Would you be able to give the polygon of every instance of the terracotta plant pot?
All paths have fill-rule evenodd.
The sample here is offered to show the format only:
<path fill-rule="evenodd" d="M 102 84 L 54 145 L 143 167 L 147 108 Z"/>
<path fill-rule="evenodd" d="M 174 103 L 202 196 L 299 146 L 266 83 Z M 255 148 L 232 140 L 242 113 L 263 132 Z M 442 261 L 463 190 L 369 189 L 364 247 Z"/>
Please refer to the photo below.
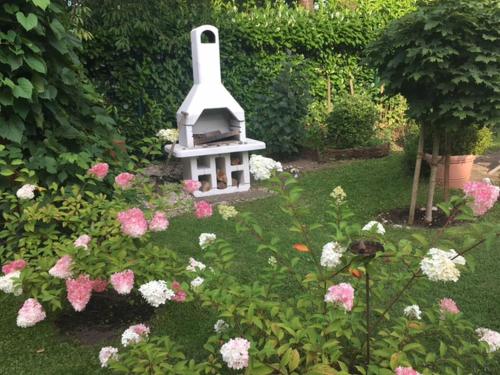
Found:
<path fill-rule="evenodd" d="M 449 187 L 453 189 L 462 189 L 466 182 L 470 181 L 471 172 L 474 161 L 476 157 L 475 155 L 459 155 L 455 156 L 450 156 L 449 183 Z M 437 184 L 444 187 L 444 157 L 438 156 L 442 159 L 438 165 L 436 180 Z M 432 155 L 428 154 L 425 154 L 425 160 L 431 165 Z"/>

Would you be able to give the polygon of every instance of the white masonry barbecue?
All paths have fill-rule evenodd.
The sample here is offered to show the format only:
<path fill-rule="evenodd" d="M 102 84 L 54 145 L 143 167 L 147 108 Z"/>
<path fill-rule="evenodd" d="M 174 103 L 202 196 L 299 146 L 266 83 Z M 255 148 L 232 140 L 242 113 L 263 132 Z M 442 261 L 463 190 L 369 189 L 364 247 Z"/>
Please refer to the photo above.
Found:
<path fill-rule="evenodd" d="M 250 187 L 249 160 L 248 151 L 265 149 L 265 143 L 246 137 L 245 118 L 244 111 L 223 85 L 221 81 L 218 30 L 213 26 L 205 25 L 191 30 L 191 41 L 194 85 L 176 113 L 179 135 L 179 142 L 173 149 L 173 156 L 183 159 L 184 179 L 201 181 L 202 186 L 199 191 L 192 193 L 197 197 L 247 191 Z M 166 151 L 171 152 L 172 145 L 166 145 Z"/>

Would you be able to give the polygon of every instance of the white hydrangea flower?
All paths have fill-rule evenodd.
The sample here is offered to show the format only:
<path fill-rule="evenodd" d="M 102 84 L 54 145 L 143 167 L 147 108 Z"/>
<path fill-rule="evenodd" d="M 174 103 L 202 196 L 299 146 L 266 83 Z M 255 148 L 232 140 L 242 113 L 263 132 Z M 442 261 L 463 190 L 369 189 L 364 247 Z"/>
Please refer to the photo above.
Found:
<path fill-rule="evenodd" d="M 249 164 L 250 171 L 256 180 L 266 180 L 270 178 L 272 171 L 277 170 L 275 171 L 282 172 L 283 169 L 281 163 L 273 160 L 274 159 L 264 157 L 260 155 L 252 154 L 250 160 Z"/>
<path fill-rule="evenodd" d="M 382 224 L 377 221 L 370 221 L 361 229 L 364 231 L 371 231 L 374 226 L 376 229 L 376 233 L 383 235 L 385 234 L 385 229 Z"/>
<path fill-rule="evenodd" d="M 22 287 L 19 285 L 15 286 L 15 282 L 20 276 L 21 272 L 19 271 L 13 271 L 15 272 L 11 272 L 4 276 L 0 276 L 0 290 L 8 294 L 13 294 L 16 296 L 18 296 L 22 294 Z"/>
<path fill-rule="evenodd" d="M 167 141 L 171 143 L 175 143 L 177 142 L 179 138 L 179 134 L 178 129 L 162 129 L 157 132 L 157 136 L 160 140 L 165 141 Z"/>
<path fill-rule="evenodd" d="M 204 278 L 200 277 L 196 277 L 196 278 L 192 280 L 190 284 L 193 289 L 198 287 L 202 285 L 204 281 Z"/>
<path fill-rule="evenodd" d="M 331 197 L 335 200 L 338 205 L 343 203 L 345 200 L 347 196 L 345 192 L 341 186 L 336 186 L 330 194 L 330 198 Z"/>
<path fill-rule="evenodd" d="M 342 255 L 345 250 L 341 245 L 336 242 L 329 242 L 323 246 L 322 251 L 320 262 L 321 266 L 328 268 L 333 268 L 339 265 L 341 262 Z"/>
<path fill-rule="evenodd" d="M 186 270 L 191 272 L 195 272 L 198 270 L 202 271 L 203 270 L 206 268 L 206 265 L 201 262 L 198 261 L 191 257 L 189 260 L 190 263 L 189 264 L 186 268 Z"/>
<path fill-rule="evenodd" d="M 217 239 L 216 234 L 212 233 L 201 233 L 199 237 L 199 246 L 204 250 Z"/>
<path fill-rule="evenodd" d="M 234 206 L 227 205 L 223 204 L 221 204 L 217 206 L 217 208 L 219 213 L 224 220 L 228 220 L 228 219 L 236 217 L 238 215 L 238 211 L 236 210 Z"/>
<path fill-rule="evenodd" d="M 248 366 L 249 356 L 248 351 L 250 347 L 250 343 L 248 340 L 241 338 L 235 338 L 231 339 L 221 347 L 220 352 L 222 356 L 223 360 L 227 365 L 230 369 L 240 370 Z"/>
<path fill-rule="evenodd" d="M 175 292 L 167 287 L 166 281 L 161 280 L 154 280 L 156 281 L 151 281 L 140 286 L 139 291 L 143 297 L 148 303 L 154 307 L 157 307 L 164 303 L 168 300 L 170 300 L 175 296 Z"/>
<path fill-rule="evenodd" d="M 214 327 L 214 331 L 217 333 L 220 333 L 229 328 L 229 326 L 224 320 L 220 319 L 215 323 Z"/>
<path fill-rule="evenodd" d="M 29 200 L 34 198 L 35 197 L 34 192 L 37 188 L 37 185 L 26 184 L 17 190 L 16 195 L 19 199 L 24 200 Z"/>
<path fill-rule="evenodd" d="M 431 248 L 426 257 L 422 259 L 420 266 L 423 273 L 432 281 L 452 281 L 457 282 L 460 276 L 460 271 L 455 265 L 465 265 L 466 261 L 464 257 L 458 255 L 456 251 L 452 249 L 447 252 L 437 248 Z"/>
<path fill-rule="evenodd" d="M 421 320 L 421 315 L 422 313 L 419 306 L 417 305 L 410 305 L 404 308 L 403 314 L 407 317 L 411 319 L 414 319 Z"/>
<path fill-rule="evenodd" d="M 500 349 L 500 333 L 486 328 L 478 328 L 475 332 L 477 333 L 479 337 L 479 341 L 482 341 L 488 344 L 489 348 L 488 352 L 492 353 Z"/>
<path fill-rule="evenodd" d="M 101 348 L 100 352 L 99 353 L 99 358 L 101 365 L 102 368 L 108 367 L 107 366 L 110 359 L 117 360 L 118 360 L 118 349 L 114 347 L 108 346 Z"/>
<path fill-rule="evenodd" d="M 273 267 L 276 266 L 277 262 L 277 260 L 274 256 L 270 256 L 268 259 L 268 264 Z"/>

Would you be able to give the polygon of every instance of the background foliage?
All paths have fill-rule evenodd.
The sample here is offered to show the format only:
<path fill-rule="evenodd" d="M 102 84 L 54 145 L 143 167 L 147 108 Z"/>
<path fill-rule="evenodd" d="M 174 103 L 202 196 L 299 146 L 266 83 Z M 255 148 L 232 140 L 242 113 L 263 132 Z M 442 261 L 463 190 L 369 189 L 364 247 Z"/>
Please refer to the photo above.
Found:
<path fill-rule="evenodd" d="M 48 182 L 56 180 L 63 181 L 69 176 L 87 167 L 92 159 L 101 156 L 111 143 L 113 121 L 102 106 L 102 100 L 86 77 L 78 55 L 81 45 L 79 39 L 68 32 L 69 20 L 65 0 L 8 0 L 0 4 L 0 18 L 2 25 L 0 36 L 0 143 L 6 146 L 11 155 L 18 154 L 16 162 L 9 167 L 5 163 L 1 171 L 2 176 L 14 179 L 19 175 L 17 166 L 23 158 L 26 167 L 37 172 L 38 176 Z"/>

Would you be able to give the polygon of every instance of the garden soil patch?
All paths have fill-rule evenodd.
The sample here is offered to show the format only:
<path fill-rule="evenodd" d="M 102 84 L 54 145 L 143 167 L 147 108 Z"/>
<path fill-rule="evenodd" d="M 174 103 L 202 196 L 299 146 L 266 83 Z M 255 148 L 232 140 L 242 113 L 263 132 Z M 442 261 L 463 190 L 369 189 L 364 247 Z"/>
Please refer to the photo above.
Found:
<path fill-rule="evenodd" d="M 415 212 L 415 221 L 413 226 L 417 227 L 432 228 L 441 228 L 446 224 L 448 217 L 440 210 L 434 211 L 432 223 L 429 224 L 425 222 L 425 209 L 417 208 Z M 395 225 L 406 226 L 409 212 L 409 207 L 405 208 L 398 208 L 382 213 L 377 216 L 377 220 L 381 222 L 385 225 L 387 224 L 395 226 Z M 460 224 L 460 222 L 453 222 L 452 225 Z"/>
<path fill-rule="evenodd" d="M 82 344 L 91 345 L 110 341 L 121 336 L 124 330 L 131 325 L 141 323 L 147 323 L 154 313 L 154 308 L 150 306 L 137 296 L 120 296 L 113 293 L 94 293 L 94 294 L 83 312 L 76 312 L 71 309 L 63 311 L 55 321 L 55 323 L 61 334 L 75 338 Z"/>

